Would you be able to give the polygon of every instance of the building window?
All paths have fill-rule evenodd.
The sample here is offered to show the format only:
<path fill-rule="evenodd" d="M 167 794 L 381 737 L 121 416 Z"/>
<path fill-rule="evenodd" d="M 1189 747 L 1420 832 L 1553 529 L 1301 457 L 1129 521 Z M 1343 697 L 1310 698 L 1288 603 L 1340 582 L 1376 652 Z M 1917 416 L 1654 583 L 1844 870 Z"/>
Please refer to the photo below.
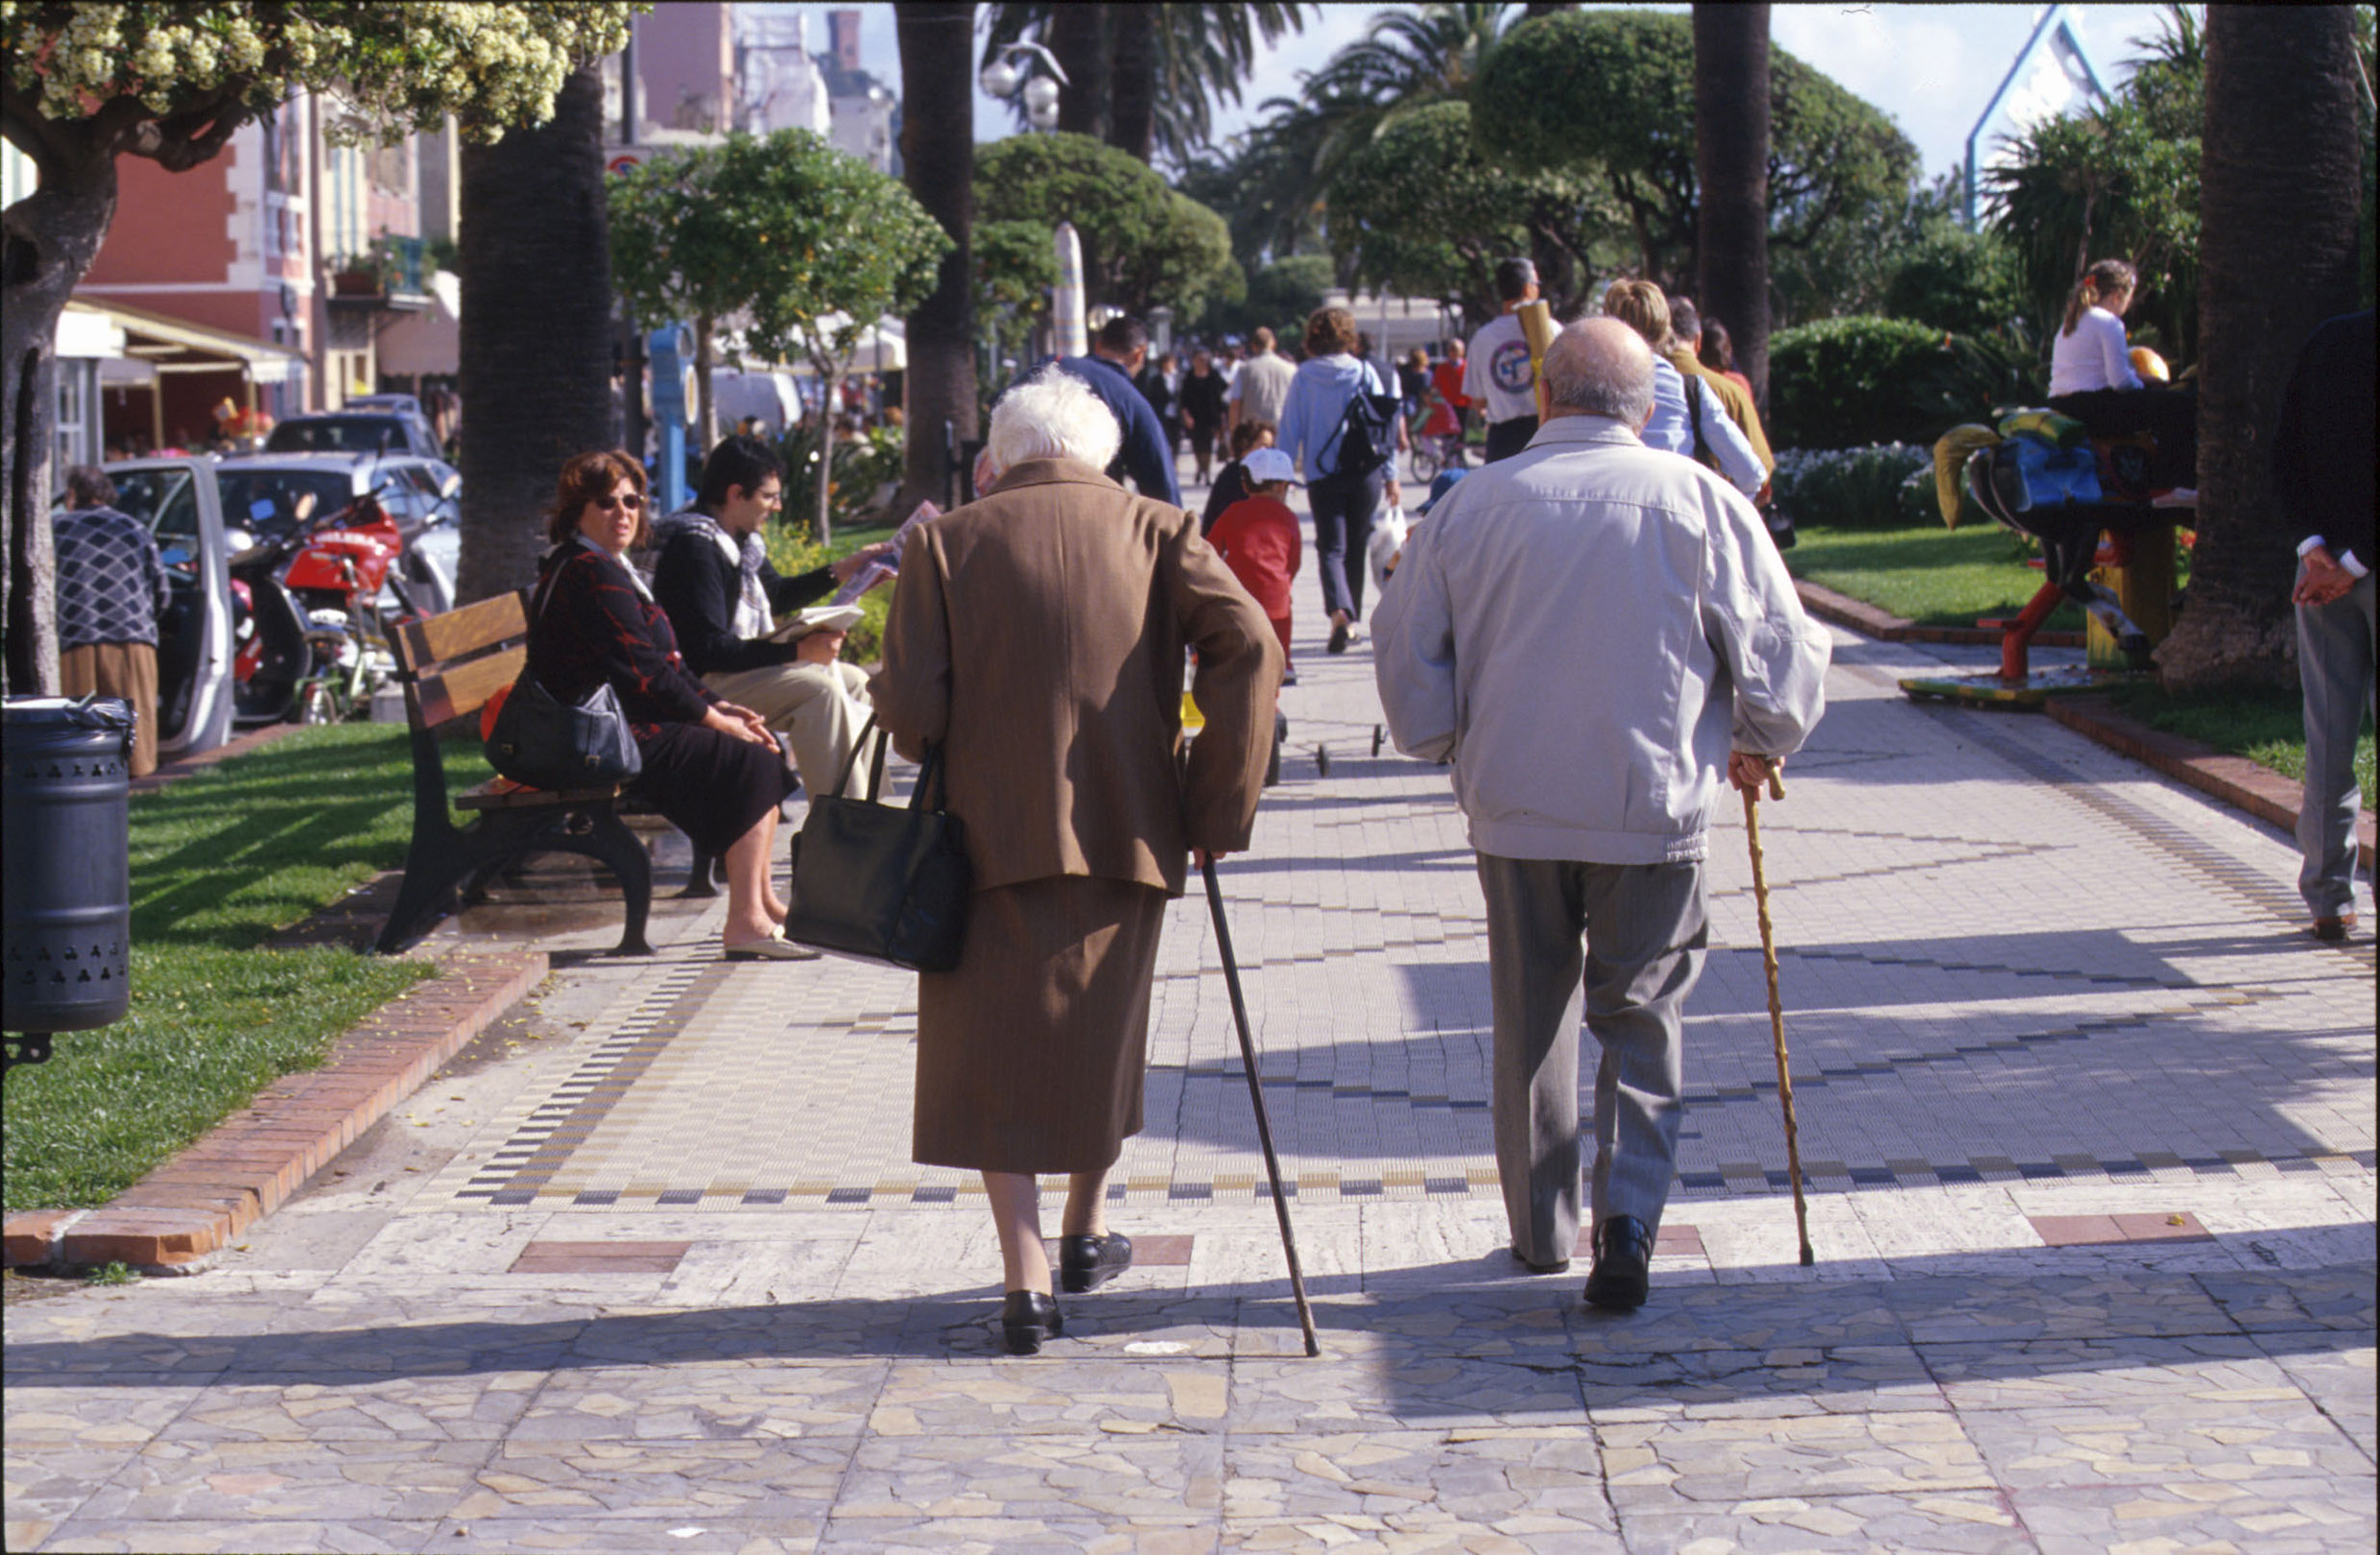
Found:
<path fill-rule="evenodd" d="M 95 371 L 95 366 L 80 358 L 60 359 L 55 363 L 57 459 L 60 466 L 93 462 L 88 449 L 88 376 Z"/>

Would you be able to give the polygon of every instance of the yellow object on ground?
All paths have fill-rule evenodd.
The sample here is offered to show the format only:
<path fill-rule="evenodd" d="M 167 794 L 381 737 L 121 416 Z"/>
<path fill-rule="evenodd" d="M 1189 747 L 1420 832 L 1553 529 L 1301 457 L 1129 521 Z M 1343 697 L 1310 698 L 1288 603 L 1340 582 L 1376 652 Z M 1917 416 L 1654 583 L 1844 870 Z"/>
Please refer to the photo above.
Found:
<path fill-rule="evenodd" d="M 1990 427 L 1973 422 L 1955 426 L 1938 439 L 1933 448 L 1934 469 L 1938 503 L 1947 527 L 1955 530 L 1959 521 L 1964 494 L 1964 470 L 1969 455 L 1977 448 L 1991 446 L 2003 441 L 1999 433 Z"/>
<path fill-rule="evenodd" d="M 2163 358 L 2154 349 L 2145 346 L 2137 346 L 2130 348 L 2129 356 L 2132 368 L 2145 380 L 2161 383 L 2169 382 L 2171 377 L 2169 369 Z"/>

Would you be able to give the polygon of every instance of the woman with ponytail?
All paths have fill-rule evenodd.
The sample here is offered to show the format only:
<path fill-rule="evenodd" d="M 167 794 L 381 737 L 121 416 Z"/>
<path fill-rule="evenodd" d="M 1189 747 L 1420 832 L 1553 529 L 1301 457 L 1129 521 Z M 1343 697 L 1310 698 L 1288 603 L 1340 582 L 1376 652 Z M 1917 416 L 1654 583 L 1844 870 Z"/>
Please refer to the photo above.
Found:
<path fill-rule="evenodd" d="M 2195 499 L 2196 399 L 2194 391 L 2146 383 L 2133 366 L 2122 319 L 2136 289 L 2136 275 L 2130 263 L 2109 257 L 2090 264 L 2070 296 L 2053 352 L 2049 407 L 2084 423 L 2097 436 L 2120 436 L 2146 431 L 2157 438 L 2156 482 L 2175 489 L 2170 506 Z"/>

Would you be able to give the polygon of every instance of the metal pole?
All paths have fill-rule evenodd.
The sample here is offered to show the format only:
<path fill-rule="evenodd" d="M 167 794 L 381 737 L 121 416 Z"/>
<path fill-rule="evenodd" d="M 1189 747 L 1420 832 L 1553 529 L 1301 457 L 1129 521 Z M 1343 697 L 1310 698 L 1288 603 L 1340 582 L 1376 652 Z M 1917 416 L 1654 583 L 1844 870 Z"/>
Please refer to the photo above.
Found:
<path fill-rule="evenodd" d="M 1815 1256 L 1809 1234 L 1797 1143 L 1797 1132 L 1778 985 L 1778 970 L 1764 869 L 1764 857 L 1759 834 L 1756 792 L 1745 791 L 1744 801 L 1774 1049 L 1798 1240 L 1798 1256 L 1801 1266 L 1814 1266 Z M 1772 797 L 1781 800 L 1785 795 L 1781 778 L 1773 769 L 1768 780 Z"/>
<path fill-rule="evenodd" d="M 1201 861 L 1259 1136 L 1287 1260 L 1293 1295 L 1302 1329 L 1306 1355 L 1320 1357 L 1321 1350 L 1302 1278 L 1264 1098 L 1261 1093 L 1257 1063 L 1236 962 L 1223 906 L 1215 863 L 1210 856 Z"/>

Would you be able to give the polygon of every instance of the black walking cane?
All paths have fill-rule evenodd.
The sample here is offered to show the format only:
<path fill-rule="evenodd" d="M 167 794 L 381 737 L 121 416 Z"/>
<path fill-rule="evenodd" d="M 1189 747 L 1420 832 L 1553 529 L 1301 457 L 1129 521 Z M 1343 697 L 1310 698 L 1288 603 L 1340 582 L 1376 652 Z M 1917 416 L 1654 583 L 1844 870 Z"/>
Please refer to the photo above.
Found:
<path fill-rule="evenodd" d="M 1305 1353 L 1312 1358 L 1321 1354 L 1315 1325 L 1307 1299 L 1265 1103 L 1260 1087 L 1257 1062 L 1235 958 L 1221 897 L 1216 865 L 1210 855 L 1202 859 L 1202 873 L 1213 919 L 1262 1150 L 1272 1189 L 1289 1271 L 1290 1281 L 1304 1338 Z"/>

